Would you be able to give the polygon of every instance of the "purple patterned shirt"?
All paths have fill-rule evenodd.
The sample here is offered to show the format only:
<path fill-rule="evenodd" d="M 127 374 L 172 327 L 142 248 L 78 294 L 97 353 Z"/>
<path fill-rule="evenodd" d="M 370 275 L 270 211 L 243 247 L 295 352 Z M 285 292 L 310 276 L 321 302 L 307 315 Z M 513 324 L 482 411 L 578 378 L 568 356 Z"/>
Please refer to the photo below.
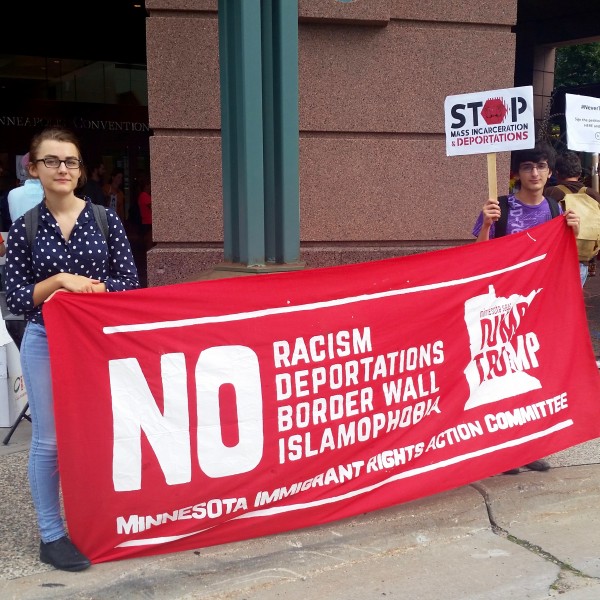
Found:
<path fill-rule="evenodd" d="M 509 211 L 506 230 L 506 234 L 508 235 L 526 230 L 548 221 L 552 218 L 550 208 L 546 198 L 539 204 L 534 206 L 524 204 L 517 199 L 513 193 L 508 198 Z M 483 214 L 481 211 L 471 233 L 476 237 L 479 235 L 483 222 Z M 491 224 L 489 239 L 495 238 L 495 224 Z M 559 214 L 563 214 L 563 211 L 559 204 Z"/>

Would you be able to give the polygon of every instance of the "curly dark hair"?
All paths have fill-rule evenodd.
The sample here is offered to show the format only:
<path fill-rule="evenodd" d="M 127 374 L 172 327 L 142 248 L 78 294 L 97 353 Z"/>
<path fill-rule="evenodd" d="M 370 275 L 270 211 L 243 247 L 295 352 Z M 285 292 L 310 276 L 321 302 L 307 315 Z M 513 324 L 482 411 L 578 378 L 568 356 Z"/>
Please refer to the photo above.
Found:
<path fill-rule="evenodd" d="M 582 174 L 582 164 L 579 155 L 575 152 L 571 151 L 567 151 L 558 155 L 556 162 L 556 174 L 558 179 L 563 179 L 576 177 L 579 178 Z"/>
<path fill-rule="evenodd" d="M 543 160 L 547 161 L 551 171 L 555 169 L 556 152 L 552 146 L 546 142 L 540 142 L 533 147 L 535 148 L 513 151 L 511 157 L 511 169 L 513 173 L 517 173 L 522 162 L 532 162 L 537 163 Z"/>

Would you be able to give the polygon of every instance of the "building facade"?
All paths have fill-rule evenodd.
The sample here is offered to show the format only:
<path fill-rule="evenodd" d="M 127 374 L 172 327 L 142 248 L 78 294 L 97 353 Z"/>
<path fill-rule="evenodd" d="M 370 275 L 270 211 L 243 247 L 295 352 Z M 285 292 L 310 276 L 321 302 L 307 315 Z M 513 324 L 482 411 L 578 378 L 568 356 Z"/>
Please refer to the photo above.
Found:
<path fill-rule="evenodd" d="M 467 5 L 448 0 L 298 0 L 299 260 L 308 268 L 374 260 L 472 243 L 471 228 L 489 189 L 486 155 L 445 156 L 444 99 L 450 95 L 528 85 L 533 85 L 536 119 L 543 120 L 553 88 L 554 49 L 562 44 L 600 40 L 600 3 L 594 0 L 485 0 Z M 107 0 L 93 4 L 94 18 L 67 31 L 53 7 L 38 6 L 28 17 L 27 35 L 14 40 L 0 39 L 0 160 L 13 165 L 37 128 L 55 122 L 74 127 L 81 137 L 86 157 L 104 157 L 110 166 L 125 167 L 129 179 L 149 167 L 152 179 L 154 248 L 147 254 L 147 285 L 164 285 L 202 277 L 225 259 L 218 0 Z M 497 155 L 497 190 L 505 193 L 509 179 L 509 155 Z M 8 4 L 3 14 L 7 23 L 22 19 L 18 6 Z M 265 0 L 243 0 L 259 8 L 270 3 Z M 9 74 L 15 55 L 19 55 L 19 70 Z M 66 59 L 84 61 L 69 67 Z"/>
<path fill-rule="evenodd" d="M 341 2 L 334 0 L 299 0 L 299 102 L 300 258 L 309 268 L 372 260 L 433 250 L 471 242 L 471 228 L 488 191 L 486 155 L 447 157 L 445 153 L 444 100 L 447 95 L 514 87 L 516 0 L 484 1 L 466 5 L 445 0 L 429 3 L 401 0 Z M 193 279 L 223 261 L 223 232 L 217 0 L 147 0 L 147 53 L 151 167 L 153 190 L 153 235 L 157 245 L 148 255 L 148 285 L 160 285 Z M 497 156 L 499 189 L 505 189 L 509 178 L 509 156 Z"/>

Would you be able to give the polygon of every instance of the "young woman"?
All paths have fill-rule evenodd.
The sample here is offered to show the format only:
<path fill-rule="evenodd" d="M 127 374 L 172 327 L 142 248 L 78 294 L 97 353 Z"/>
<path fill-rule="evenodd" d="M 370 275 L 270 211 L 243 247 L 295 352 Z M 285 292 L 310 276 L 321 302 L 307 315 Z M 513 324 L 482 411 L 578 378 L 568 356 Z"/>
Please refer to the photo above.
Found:
<path fill-rule="evenodd" d="M 60 509 L 57 453 L 48 347 L 41 306 L 59 292 L 84 293 L 98 293 L 120 291 L 139 287 L 137 271 L 122 222 L 113 210 L 107 209 L 108 235 L 107 240 L 94 217 L 91 204 L 77 197 L 73 191 L 85 182 L 85 173 L 78 141 L 72 133 L 63 129 L 53 128 L 42 131 L 31 142 L 29 170 L 30 175 L 40 180 L 44 190 L 44 198 L 40 204 L 38 228 L 31 247 L 27 239 L 24 216 L 18 217 L 9 231 L 5 269 L 6 297 L 9 309 L 15 314 L 25 314 L 26 326 L 20 349 L 22 367 L 32 420 L 32 436 L 28 470 L 30 486 L 40 532 L 40 560 L 61 570 L 78 571 L 90 567 L 90 562 L 75 546 L 67 536 Z"/>

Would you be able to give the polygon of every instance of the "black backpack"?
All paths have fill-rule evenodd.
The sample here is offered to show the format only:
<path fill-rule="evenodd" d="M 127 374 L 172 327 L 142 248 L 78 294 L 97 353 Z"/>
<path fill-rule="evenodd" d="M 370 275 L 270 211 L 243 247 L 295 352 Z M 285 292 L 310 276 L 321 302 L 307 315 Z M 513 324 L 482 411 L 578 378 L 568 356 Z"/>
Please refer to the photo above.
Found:
<path fill-rule="evenodd" d="M 31 248 L 37 232 L 39 220 L 39 210 L 40 204 L 38 204 L 33 207 L 24 213 L 24 217 L 26 230 L 26 235 L 28 243 Z M 105 239 L 108 240 L 108 222 L 105 207 L 90 202 L 94 217 Z"/>
<path fill-rule="evenodd" d="M 496 238 L 501 237 L 506 235 L 506 231 L 509 211 L 508 200 L 508 196 L 498 196 L 501 212 L 501 217 L 495 222 L 494 231 L 494 237 Z M 547 200 L 550 208 L 551 218 L 557 217 L 560 213 L 559 204 L 552 198 L 548 197 Z"/>

